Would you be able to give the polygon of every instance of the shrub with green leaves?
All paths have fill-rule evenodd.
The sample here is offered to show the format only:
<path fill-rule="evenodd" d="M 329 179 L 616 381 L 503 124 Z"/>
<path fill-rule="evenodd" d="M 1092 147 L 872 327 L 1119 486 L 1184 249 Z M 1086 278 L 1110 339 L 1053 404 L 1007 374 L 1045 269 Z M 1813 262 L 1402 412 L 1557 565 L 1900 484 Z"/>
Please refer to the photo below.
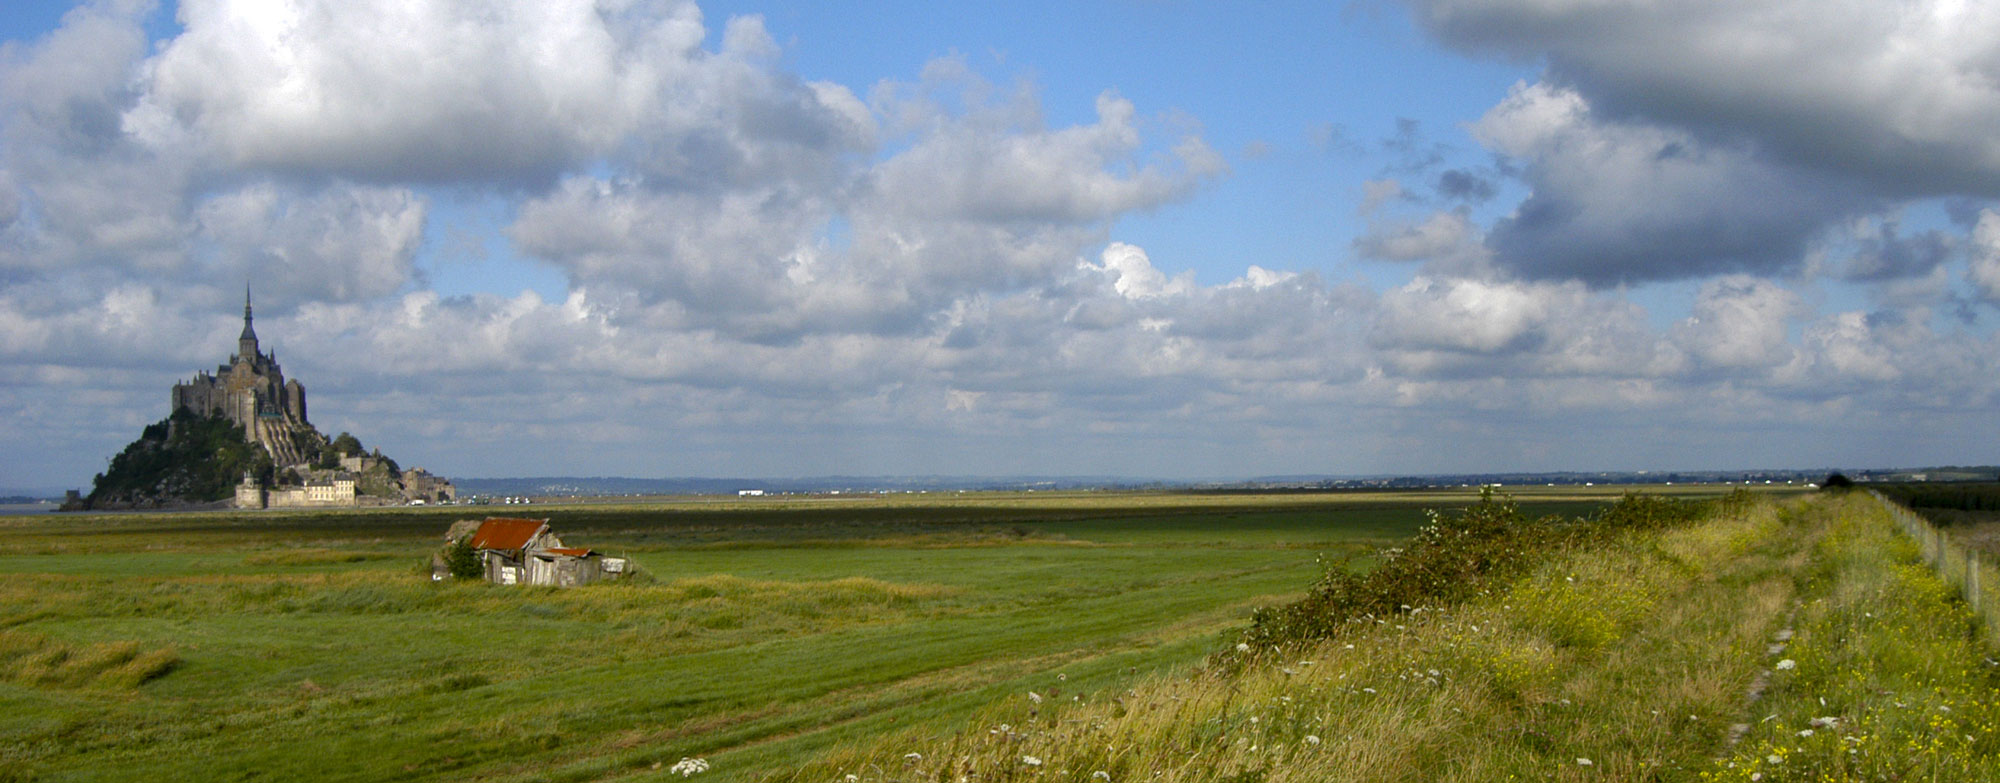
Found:
<path fill-rule="evenodd" d="M 1413 607 L 1455 605 L 1515 576 L 1577 544 L 1628 531 L 1664 529 L 1702 519 L 1715 509 L 1734 510 L 1753 501 L 1742 489 L 1721 500 L 1704 503 L 1630 494 L 1586 520 L 1553 516 L 1532 519 L 1523 514 L 1511 498 L 1488 488 L 1482 492 L 1480 501 L 1456 513 L 1428 512 L 1432 521 L 1406 544 L 1379 551 L 1380 562 L 1374 569 L 1330 568 L 1305 597 L 1289 605 L 1257 610 L 1243 642 L 1251 651 L 1308 643 L 1330 637 L 1346 625 L 1408 611 Z"/>
<path fill-rule="evenodd" d="M 470 536 L 462 536 L 447 546 L 443 555 L 448 571 L 454 578 L 465 579 L 479 579 L 484 577 L 484 569 L 477 552 L 471 545 Z"/>

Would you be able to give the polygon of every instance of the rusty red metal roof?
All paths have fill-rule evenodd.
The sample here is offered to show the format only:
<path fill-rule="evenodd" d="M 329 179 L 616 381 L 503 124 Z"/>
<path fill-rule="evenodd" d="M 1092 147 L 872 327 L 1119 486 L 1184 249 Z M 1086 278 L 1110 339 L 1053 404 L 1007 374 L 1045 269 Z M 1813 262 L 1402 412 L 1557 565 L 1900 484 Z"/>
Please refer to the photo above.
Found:
<path fill-rule="evenodd" d="M 592 554 L 592 550 L 585 548 L 557 547 L 552 547 L 544 550 L 552 553 L 574 557 L 584 557 Z"/>
<path fill-rule="evenodd" d="M 514 550 L 523 549 L 536 535 L 547 527 L 548 519 L 500 518 L 487 518 L 473 534 L 470 545 L 475 549 Z"/>

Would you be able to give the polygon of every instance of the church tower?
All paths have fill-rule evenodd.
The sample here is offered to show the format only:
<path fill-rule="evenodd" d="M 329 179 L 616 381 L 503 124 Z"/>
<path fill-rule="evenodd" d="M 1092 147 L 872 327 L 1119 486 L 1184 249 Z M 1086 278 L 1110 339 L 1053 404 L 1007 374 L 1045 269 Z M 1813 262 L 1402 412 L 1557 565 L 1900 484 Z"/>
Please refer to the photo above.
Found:
<path fill-rule="evenodd" d="M 262 353 L 254 329 L 250 287 L 246 285 L 242 327 L 237 351 L 227 364 L 219 365 L 213 374 L 202 372 L 173 388 L 171 402 L 173 409 L 188 411 L 197 415 L 225 418 L 243 428 L 248 441 L 262 445 L 279 465 L 301 464 L 313 455 L 299 445 L 298 435 L 306 435 L 309 440 L 318 436 L 306 418 L 306 388 L 295 379 L 287 380 L 273 354 Z"/>
<path fill-rule="evenodd" d="M 244 327 L 239 339 L 238 357 L 250 360 L 254 365 L 259 355 L 258 341 L 252 325 L 252 310 L 250 292 L 250 287 L 246 283 L 246 290 L 244 312 Z"/>

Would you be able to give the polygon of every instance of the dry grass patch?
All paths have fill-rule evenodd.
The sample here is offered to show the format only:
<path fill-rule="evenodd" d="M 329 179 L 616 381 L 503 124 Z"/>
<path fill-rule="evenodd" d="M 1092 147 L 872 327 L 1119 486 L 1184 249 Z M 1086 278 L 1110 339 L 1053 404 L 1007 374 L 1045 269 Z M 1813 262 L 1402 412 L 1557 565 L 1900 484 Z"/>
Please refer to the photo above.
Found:
<path fill-rule="evenodd" d="M 0 632 L 0 677 L 20 685 L 63 688 L 93 688 L 128 690 L 169 673 L 181 662 L 178 655 L 172 647 L 147 648 L 134 641 L 116 641 L 91 644 L 72 644 L 18 631 Z"/>

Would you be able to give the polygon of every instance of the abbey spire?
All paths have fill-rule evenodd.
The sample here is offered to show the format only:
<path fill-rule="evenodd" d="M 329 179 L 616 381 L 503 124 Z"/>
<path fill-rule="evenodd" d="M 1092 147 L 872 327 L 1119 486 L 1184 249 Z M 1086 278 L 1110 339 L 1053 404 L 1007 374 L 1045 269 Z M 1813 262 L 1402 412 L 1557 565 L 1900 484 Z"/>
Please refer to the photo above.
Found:
<path fill-rule="evenodd" d="M 238 355 L 255 363 L 258 356 L 258 341 L 252 326 L 252 310 L 249 286 L 246 282 L 244 314 L 244 327 L 239 339 L 239 346 Z"/>

